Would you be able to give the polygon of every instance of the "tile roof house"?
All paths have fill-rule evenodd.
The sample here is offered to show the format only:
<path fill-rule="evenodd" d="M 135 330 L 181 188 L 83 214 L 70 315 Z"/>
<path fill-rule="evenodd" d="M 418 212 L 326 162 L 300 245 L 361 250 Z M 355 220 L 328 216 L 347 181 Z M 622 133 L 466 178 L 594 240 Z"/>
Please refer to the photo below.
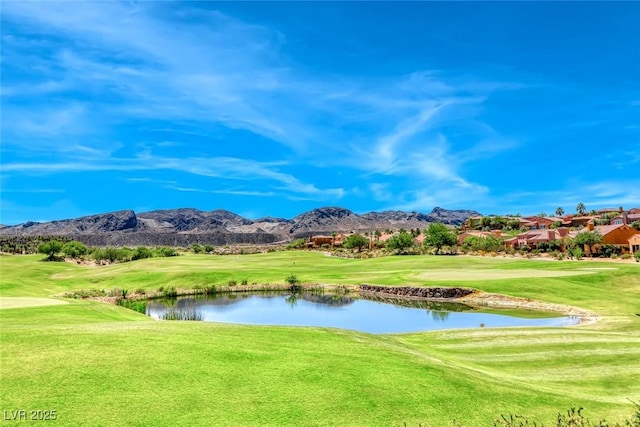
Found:
<path fill-rule="evenodd" d="M 525 246 L 535 249 L 541 242 L 562 241 L 569 233 L 569 228 L 559 228 L 557 229 L 542 229 L 530 230 L 526 232 L 518 234 L 518 235 L 512 238 L 505 240 L 505 245 L 515 249 Z"/>
<path fill-rule="evenodd" d="M 592 231 L 591 230 L 598 232 L 602 237 L 602 243 L 593 247 L 594 252 L 598 252 L 601 245 L 613 245 L 620 246 L 625 252 L 629 246 L 629 239 L 639 232 L 626 224 L 619 224 L 594 226 L 590 224 L 580 232 Z M 588 247 L 585 247 L 585 253 L 588 253 Z"/>
<path fill-rule="evenodd" d="M 310 238 L 310 240 L 311 246 L 315 248 L 322 246 L 324 244 L 332 245 L 333 241 L 334 241 L 333 236 L 329 235 L 315 235 Z"/>
<path fill-rule="evenodd" d="M 630 224 L 634 222 L 635 221 L 640 221 L 640 213 L 634 214 L 636 213 L 629 213 L 625 212 L 623 213 L 612 218 L 611 217 L 610 223 L 611 225 Z"/>
<path fill-rule="evenodd" d="M 592 222 L 599 218 L 599 216 L 587 215 L 583 215 L 585 216 L 576 216 L 571 218 L 571 226 L 574 227 L 582 227 L 586 226 L 589 222 Z"/>
<path fill-rule="evenodd" d="M 631 254 L 636 254 L 634 253 L 640 252 L 640 233 L 638 233 L 631 236 L 631 237 L 628 242 L 629 242 L 629 250 Z"/>

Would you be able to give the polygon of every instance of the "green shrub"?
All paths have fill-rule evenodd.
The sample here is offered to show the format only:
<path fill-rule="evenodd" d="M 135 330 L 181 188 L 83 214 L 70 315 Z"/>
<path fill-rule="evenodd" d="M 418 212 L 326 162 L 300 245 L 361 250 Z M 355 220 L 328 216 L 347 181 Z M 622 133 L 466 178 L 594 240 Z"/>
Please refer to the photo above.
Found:
<path fill-rule="evenodd" d="M 158 257 L 171 257 L 178 256 L 178 255 L 177 251 L 173 248 L 169 247 L 157 247 L 155 251 Z"/>
<path fill-rule="evenodd" d="M 208 244 L 203 247 L 205 253 L 210 253 L 214 251 L 214 247 L 212 245 Z"/>
<path fill-rule="evenodd" d="M 118 262 L 126 262 L 131 261 L 134 253 L 130 248 L 124 248 L 106 247 L 108 248 L 94 250 L 92 254 L 93 258 L 97 261 L 105 260 L 111 263 Z"/>
<path fill-rule="evenodd" d="M 228 286 L 232 287 L 237 285 L 237 281 L 233 279 L 230 279 L 228 282 Z"/>
<path fill-rule="evenodd" d="M 615 254 L 616 257 L 622 253 L 622 249 L 620 246 L 611 244 L 605 244 L 600 247 L 600 256 L 603 257 L 608 257 L 613 258 Z"/>
<path fill-rule="evenodd" d="M 484 237 L 472 236 L 467 237 L 463 243 L 462 247 L 463 251 L 476 251 L 493 252 L 497 252 L 501 250 L 504 246 L 504 241 L 500 238 L 492 235 Z"/>
<path fill-rule="evenodd" d="M 63 295 L 64 298 L 69 298 L 80 299 L 84 298 L 103 297 L 107 295 L 106 291 L 99 289 L 91 289 L 87 290 L 79 290 L 68 292 Z"/>
<path fill-rule="evenodd" d="M 583 250 L 579 247 L 576 247 L 569 250 L 570 254 L 578 260 L 582 259 L 583 254 Z"/>
<path fill-rule="evenodd" d="M 72 258 L 75 258 L 87 255 L 88 251 L 86 246 L 80 242 L 76 241 L 72 241 L 64 244 L 62 248 L 62 252 L 66 255 Z"/>
<path fill-rule="evenodd" d="M 153 251 L 150 249 L 144 246 L 140 246 L 135 249 L 132 254 L 131 259 L 133 260 L 137 260 L 151 258 L 153 257 Z"/>
<path fill-rule="evenodd" d="M 170 287 L 164 288 L 160 288 L 163 296 L 166 298 L 176 298 L 178 295 L 178 293 L 175 287 L 171 286 Z"/>
<path fill-rule="evenodd" d="M 203 252 L 203 247 L 199 244 L 196 243 L 191 246 L 191 250 L 196 254 Z"/>
<path fill-rule="evenodd" d="M 304 248 L 306 244 L 306 240 L 303 238 L 298 238 L 300 239 L 296 239 L 289 243 L 286 247 L 288 249 L 302 249 Z"/>
<path fill-rule="evenodd" d="M 244 278 L 246 279 L 242 279 L 241 284 L 243 286 L 249 285 L 248 284 L 248 279 Z"/>
<path fill-rule="evenodd" d="M 285 278 L 285 282 L 289 284 L 290 285 L 295 285 L 299 283 L 299 281 L 296 275 L 292 274 L 290 274 Z"/>
<path fill-rule="evenodd" d="M 636 262 L 640 262 L 640 251 L 637 251 L 634 256 L 636 261 Z"/>

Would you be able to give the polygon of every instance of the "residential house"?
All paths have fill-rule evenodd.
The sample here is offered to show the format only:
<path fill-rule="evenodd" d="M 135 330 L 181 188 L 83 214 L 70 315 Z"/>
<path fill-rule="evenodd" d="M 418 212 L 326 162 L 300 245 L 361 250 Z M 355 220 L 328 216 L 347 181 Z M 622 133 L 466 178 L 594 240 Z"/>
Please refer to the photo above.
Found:
<path fill-rule="evenodd" d="M 325 244 L 332 245 L 334 240 L 334 237 L 330 235 L 315 235 L 310 238 L 310 242 L 309 242 L 311 247 L 316 248 L 320 247 Z"/>
<path fill-rule="evenodd" d="M 600 209 L 596 211 L 599 215 L 605 215 L 611 213 L 620 213 L 623 211 L 622 208 L 603 208 L 605 209 Z"/>
<path fill-rule="evenodd" d="M 639 233 L 632 235 L 628 242 L 629 242 L 629 249 L 630 253 L 635 255 L 636 253 L 640 252 L 640 233 Z"/>
<path fill-rule="evenodd" d="M 625 224 L 629 225 L 635 221 L 636 221 L 640 222 L 640 213 L 636 214 L 634 214 L 625 212 L 621 214 L 614 217 L 610 219 L 610 225 L 618 225 Z"/>
<path fill-rule="evenodd" d="M 613 245 L 620 246 L 625 253 L 629 246 L 629 239 L 639 232 L 628 225 L 624 224 L 593 226 L 593 224 L 589 224 L 586 228 L 582 230 L 583 232 L 588 231 L 597 231 L 602 237 L 602 242 L 598 245 L 594 245 L 593 250 L 594 252 L 598 252 L 601 245 Z M 585 247 L 585 253 L 588 253 L 588 247 Z"/>
<path fill-rule="evenodd" d="M 541 242 L 562 241 L 569 233 L 569 228 L 558 228 L 556 229 L 536 229 L 523 232 L 512 238 L 505 240 L 505 245 L 514 249 L 516 249 L 527 246 L 535 250 Z"/>
<path fill-rule="evenodd" d="M 520 217 L 519 219 L 518 217 L 519 224 L 519 228 L 522 229 L 529 229 L 529 230 L 538 228 L 538 224 L 537 221 L 534 221 L 530 220 Z"/>
<path fill-rule="evenodd" d="M 593 223 L 597 218 L 598 220 L 599 216 L 587 215 L 585 216 L 575 216 L 570 219 L 571 223 L 570 226 L 573 227 L 586 227 L 589 222 Z"/>

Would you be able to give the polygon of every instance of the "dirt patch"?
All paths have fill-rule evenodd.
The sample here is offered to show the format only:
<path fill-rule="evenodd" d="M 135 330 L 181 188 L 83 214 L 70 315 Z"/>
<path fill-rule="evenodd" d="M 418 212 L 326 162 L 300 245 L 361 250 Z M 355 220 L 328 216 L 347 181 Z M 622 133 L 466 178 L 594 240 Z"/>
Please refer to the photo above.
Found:
<path fill-rule="evenodd" d="M 67 304 L 69 302 L 56 299 L 49 298 L 21 297 L 0 297 L 0 309 L 22 308 L 31 307 L 36 307 Z"/>
<path fill-rule="evenodd" d="M 467 270 L 445 269 L 420 272 L 417 276 L 418 279 L 430 281 L 467 281 L 530 278 L 559 277 L 598 273 L 594 271 L 584 269 L 578 270 L 561 271 L 547 270 L 525 269 L 504 270 L 500 269 L 479 269 Z"/>

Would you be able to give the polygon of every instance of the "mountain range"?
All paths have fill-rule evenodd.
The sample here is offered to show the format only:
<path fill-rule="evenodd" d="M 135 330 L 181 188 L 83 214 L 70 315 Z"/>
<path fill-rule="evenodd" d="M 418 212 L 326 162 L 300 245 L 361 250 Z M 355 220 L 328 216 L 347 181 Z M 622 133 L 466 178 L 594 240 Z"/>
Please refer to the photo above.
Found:
<path fill-rule="evenodd" d="M 203 211 L 190 208 L 151 211 L 137 214 L 131 210 L 127 210 L 41 223 L 30 221 L 22 224 L 0 228 L 0 236 L 29 236 L 60 235 L 76 237 L 89 244 L 162 244 L 184 246 L 195 242 L 217 244 L 246 243 L 273 243 L 316 234 L 349 231 L 396 230 L 401 229 L 425 228 L 432 222 L 442 222 L 449 225 L 461 225 L 467 217 L 480 214 L 470 210 L 449 210 L 437 207 L 429 213 L 394 211 L 371 212 L 360 215 L 342 207 L 323 207 L 303 213 L 291 219 L 267 217 L 251 220 L 226 210 Z"/>

